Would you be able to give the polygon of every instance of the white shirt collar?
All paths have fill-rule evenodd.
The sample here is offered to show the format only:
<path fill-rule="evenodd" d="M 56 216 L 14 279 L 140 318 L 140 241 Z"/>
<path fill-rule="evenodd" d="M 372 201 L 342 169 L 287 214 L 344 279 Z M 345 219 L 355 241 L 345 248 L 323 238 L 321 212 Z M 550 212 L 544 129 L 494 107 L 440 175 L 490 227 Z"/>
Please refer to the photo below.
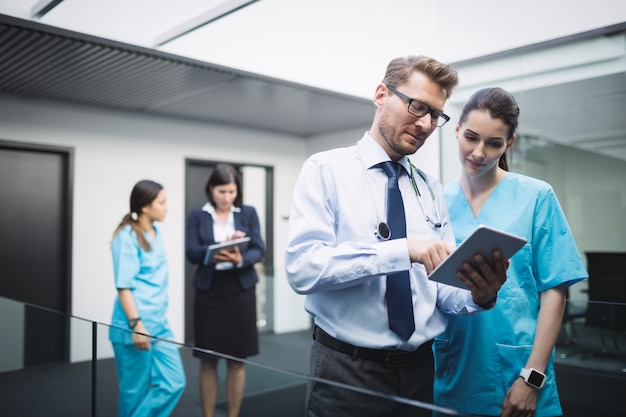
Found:
<path fill-rule="evenodd" d="M 210 214 L 215 217 L 216 215 L 215 209 L 209 201 L 202 206 L 202 211 L 204 211 Z M 231 212 L 236 213 L 234 212 L 238 213 L 241 212 L 241 208 L 233 205 L 231 207 Z"/>
<path fill-rule="evenodd" d="M 383 162 L 392 160 L 383 148 L 375 140 L 368 132 L 366 132 L 361 140 L 358 144 L 360 155 L 366 169 L 370 169 L 378 165 Z M 405 155 L 397 162 L 404 167 L 406 173 L 410 172 L 410 169 L 407 156 Z"/>

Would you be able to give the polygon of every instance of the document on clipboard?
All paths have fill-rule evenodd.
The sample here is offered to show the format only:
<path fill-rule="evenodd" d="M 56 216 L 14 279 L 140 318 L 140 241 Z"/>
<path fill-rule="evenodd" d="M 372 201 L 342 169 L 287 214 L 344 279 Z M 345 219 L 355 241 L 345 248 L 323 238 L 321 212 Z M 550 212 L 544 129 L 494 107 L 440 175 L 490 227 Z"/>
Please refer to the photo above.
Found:
<path fill-rule="evenodd" d="M 497 229 L 483 225 L 479 225 L 438 267 L 434 269 L 428 277 L 431 280 L 465 289 L 468 289 L 463 282 L 457 277 L 456 272 L 462 270 L 463 263 L 467 262 L 474 264 L 473 259 L 474 255 L 478 253 L 483 254 L 489 263 L 493 265 L 492 251 L 499 250 L 502 254 L 505 260 L 510 258 L 526 244 L 527 240 L 525 238 Z"/>
<path fill-rule="evenodd" d="M 213 257 L 223 249 L 229 250 L 233 251 L 235 246 L 239 247 L 240 253 L 246 250 L 250 241 L 250 237 L 243 237 L 241 238 L 235 239 L 222 242 L 211 245 L 208 246 L 204 258 L 203 265 L 209 264 Z"/>

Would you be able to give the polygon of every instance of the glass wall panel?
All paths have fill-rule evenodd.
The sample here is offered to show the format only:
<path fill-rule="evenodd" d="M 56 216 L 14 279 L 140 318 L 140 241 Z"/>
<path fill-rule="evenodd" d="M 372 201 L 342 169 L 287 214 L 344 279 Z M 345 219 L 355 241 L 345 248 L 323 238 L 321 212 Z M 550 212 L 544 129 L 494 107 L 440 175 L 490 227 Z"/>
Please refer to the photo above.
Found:
<path fill-rule="evenodd" d="M 115 358 L 98 354 L 98 346 L 108 342 L 109 326 L 0 298 L 0 330 L 3 335 L 0 351 L 1 364 L 0 375 L 0 415 L 25 417 L 46 415 L 63 417 L 104 416 L 117 415 L 119 391 Z M 333 381 L 309 377 L 308 368 L 311 333 L 307 331 L 278 334 L 264 333 L 260 335 L 260 355 L 245 360 L 210 351 L 221 358 L 219 368 L 219 389 L 216 408 L 218 417 L 226 415 L 227 404 L 225 392 L 226 376 L 224 358 L 246 363 L 246 382 L 240 417 L 257 416 L 303 416 L 307 384 L 312 382 L 331 388 L 333 393 L 357 392 L 364 396 L 363 401 L 388 410 L 395 410 L 400 406 L 407 407 L 411 416 L 427 415 L 448 416 L 465 414 L 431 404 L 421 403 L 337 383 Z M 575 417 L 586 415 L 618 416 L 626 407 L 624 395 L 626 380 L 621 374 L 626 370 L 624 330 L 624 305 L 620 303 L 600 302 L 583 303 L 586 314 L 581 316 L 572 315 L 569 330 L 563 332 L 563 341 L 558 350 L 557 378 L 560 382 L 561 399 L 566 415 Z M 19 317 L 29 308 L 37 309 L 40 317 L 48 315 L 67 320 L 75 335 L 81 339 L 72 342 L 73 346 L 80 344 L 83 350 L 92 350 L 93 360 L 70 361 L 64 360 L 42 364 L 25 364 L 23 350 L 30 348 L 24 344 L 26 329 L 19 323 L 26 323 Z M 180 350 L 187 385 L 171 416 L 176 417 L 198 416 L 201 412 L 199 388 L 199 360 L 192 355 L 195 348 L 177 342 L 160 339 L 154 343 L 169 344 Z M 51 322 L 47 316 L 43 321 Z M 576 363 L 572 367 L 565 363 Z M 593 395 L 587 393 L 595 389 Z"/>
<path fill-rule="evenodd" d="M 552 186 L 566 215 L 580 254 L 590 278 L 569 287 L 565 316 L 556 347 L 556 374 L 565 415 L 620 415 L 626 408 L 626 399 L 611 387 L 624 386 L 626 379 L 626 202 L 626 69 L 626 33 L 622 25 L 560 40 L 462 62 L 457 65 L 461 82 L 446 107 L 454 122 L 440 130 L 442 167 L 441 177 L 444 184 L 458 177 L 461 172 L 454 129 L 464 104 L 471 94 L 481 88 L 497 86 L 507 89 L 514 95 L 520 107 L 518 138 L 509 157 L 511 171 L 544 180 Z M 589 389 L 597 390 L 598 400 L 591 400 L 581 391 L 577 381 L 587 381 Z"/>

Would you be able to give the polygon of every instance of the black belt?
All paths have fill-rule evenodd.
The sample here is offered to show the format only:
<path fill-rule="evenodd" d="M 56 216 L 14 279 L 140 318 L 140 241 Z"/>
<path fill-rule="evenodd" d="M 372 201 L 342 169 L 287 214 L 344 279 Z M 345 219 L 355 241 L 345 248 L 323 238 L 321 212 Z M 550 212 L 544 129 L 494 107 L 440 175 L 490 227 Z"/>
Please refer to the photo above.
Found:
<path fill-rule="evenodd" d="M 357 347 L 339 340 L 333 337 L 317 326 L 314 326 L 313 335 L 313 339 L 330 348 L 339 352 L 350 355 L 355 359 L 357 358 L 384 364 L 390 367 L 405 367 L 411 364 L 417 356 L 424 354 L 427 350 L 430 351 L 432 340 L 424 343 L 415 351 L 386 350 Z"/>

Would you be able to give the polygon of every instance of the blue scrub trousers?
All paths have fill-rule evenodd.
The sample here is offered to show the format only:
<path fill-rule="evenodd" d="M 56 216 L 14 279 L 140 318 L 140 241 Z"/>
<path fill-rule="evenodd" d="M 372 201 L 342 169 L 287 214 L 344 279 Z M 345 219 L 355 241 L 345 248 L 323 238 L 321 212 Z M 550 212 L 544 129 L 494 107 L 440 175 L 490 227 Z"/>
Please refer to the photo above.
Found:
<path fill-rule="evenodd" d="M 156 340 L 158 341 L 151 343 L 150 351 L 138 350 L 132 345 L 113 343 L 120 390 L 118 409 L 119 417 L 167 417 L 172 413 L 184 390 L 186 383 L 186 379 L 178 347 L 174 344 Z"/>

